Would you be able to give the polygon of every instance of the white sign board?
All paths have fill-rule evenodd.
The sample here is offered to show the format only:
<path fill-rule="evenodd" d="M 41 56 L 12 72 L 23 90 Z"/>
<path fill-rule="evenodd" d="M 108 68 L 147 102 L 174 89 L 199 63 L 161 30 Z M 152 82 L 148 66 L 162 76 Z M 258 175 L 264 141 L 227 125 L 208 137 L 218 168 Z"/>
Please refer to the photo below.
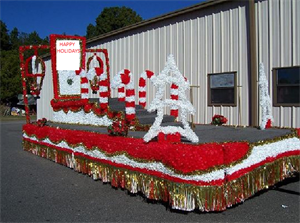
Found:
<path fill-rule="evenodd" d="M 80 41 L 78 40 L 69 40 L 65 39 L 67 40 L 57 40 L 56 43 L 56 69 L 59 70 L 79 70 L 80 68 L 80 62 L 81 54 Z"/>

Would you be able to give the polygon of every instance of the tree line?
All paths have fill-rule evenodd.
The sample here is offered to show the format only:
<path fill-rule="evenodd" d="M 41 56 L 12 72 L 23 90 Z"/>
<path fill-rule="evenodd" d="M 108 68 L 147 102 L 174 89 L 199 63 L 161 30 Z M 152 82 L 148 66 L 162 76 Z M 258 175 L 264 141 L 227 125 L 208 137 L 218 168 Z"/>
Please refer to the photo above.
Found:
<path fill-rule="evenodd" d="M 0 97 L 1 103 L 6 103 L 11 101 L 16 100 L 17 95 L 22 93 L 22 88 L 20 68 L 19 51 L 19 47 L 23 45 L 28 45 L 49 44 L 49 40 L 47 36 L 44 40 L 41 38 L 36 31 L 29 33 L 20 32 L 16 27 L 11 31 L 9 32 L 5 23 L 0 20 L 1 29 L 0 32 L 1 37 L 0 54 L 0 78 L 1 82 L 0 89 Z"/>
<path fill-rule="evenodd" d="M 36 31 L 29 33 L 20 32 L 16 27 L 9 31 L 5 23 L 0 19 L 0 34 L 1 38 L 0 51 L 0 104 L 16 101 L 18 94 L 22 94 L 22 89 L 19 54 L 19 47 L 25 45 L 49 45 L 49 37 L 42 39 Z M 109 8 L 104 8 L 103 10 L 95 20 L 95 24 L 90 23 L 86 29 L 86 37 L 87 39 L 127 26 L 142 21 L 142 19 L 136 12 L 129 8 L 125 7 L 111 7 Z"/>

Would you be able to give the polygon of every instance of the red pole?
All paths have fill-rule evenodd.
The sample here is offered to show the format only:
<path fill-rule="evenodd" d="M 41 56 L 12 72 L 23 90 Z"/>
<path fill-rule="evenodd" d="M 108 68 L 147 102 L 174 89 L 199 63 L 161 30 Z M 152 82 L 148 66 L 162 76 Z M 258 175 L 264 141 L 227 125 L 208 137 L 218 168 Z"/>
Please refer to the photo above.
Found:
<path fill-rule="evenodd" d="M 21 74 L 22 80 L 22 86 L 24 102 L 25 109 L 26 123 L 30 123 L 29 107 L 28 104 L 28 98 L 26 86 L 25 68 L 24 59 L 24 47 L 21 46 L 19 49 L 20 65 Z"/>

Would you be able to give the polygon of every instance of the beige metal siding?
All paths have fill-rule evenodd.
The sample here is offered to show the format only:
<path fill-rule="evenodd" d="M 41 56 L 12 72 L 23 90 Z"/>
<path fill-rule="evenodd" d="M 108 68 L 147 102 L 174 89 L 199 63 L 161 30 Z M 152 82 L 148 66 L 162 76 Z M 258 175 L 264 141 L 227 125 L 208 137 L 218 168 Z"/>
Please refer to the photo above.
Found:
<path fill-rule="evenodd" d="M 164 22 L 164 24 L 156 24 L 139 32 L 139 31 L 110 40 L 103 39 L 98 44 L 94 44 L 93 48 L 107 48 L 108 50 L 111 63 L 111 74 L 114 75 L 122 69 L 127 68 L 134 74 L 135 84 L 137 93 L 139 75 L 146 69 L 159 73 L 163 69 L 167 57 L 170 53 L 174 54 L 179 70 L 186 76 L 192 85 L 200 86 L 199 89 L 193 87 L 193 103 L 197 112 L 194 118 L 195 123 L 210 123 L 211 119 L 214 114 L 222 114 L 229 118 L 229 124 L 236 125 L 236 124 L 247 125 L 249 113 L 248 112 L 248 81 L 247 26 L 246 7 L 248 2 L 234 2 L 227 4 L 223 4 L 194 12 L 189 15 L 180 16 Z M 241 92 L 242 122 L 238 124 L 238 107 L 225 106 L 219 107 L 207 107 L 207 74 L 210 73 L 231 72 L 229 71 L 237 71 L 238 79 L 238 85 L 242 86 Z M 151 83 L 147 83 L 147 104 L 149 104 L 155 95 L 154 89 L 151 85 Z M 113 97 L 117 96 L 116 91 L 113 91 Z M 165 97 L 169 96 L 168 90 Z"/>
<path fill-rule="evenodd" d="M 250 91 L 249 56 L 249 15 L 249 1 L 230 1 L 223 3 L 189 12 L 154 22 L 100 39 L 95 42 L 89 43 L 88 48 L 107 48 L 110 61 L 110 71 L 111 77 L 127 67 L 133 73 L 137 96 L 139 75 L 146 69 L 151 70 L 157 74 L 163 69 L 167 57 L 171 52 L 175 57 L 178 68 L 188 79 L 192 85 L 200 86 L 200 88 L 193 88 L 193 103 L 197 111 L 193 121 L 197 123 L 210 123 L 213 114 L 221 114 L 227 117 L 230 125 L 249 125 L 250 100 L 249 95 Z M 300 64 L 300 14 L 300 0 L 255 0 L 256 25 L 257 61 L 264 63 L 266 74 L 269 80 L 269 85 L 272 90 L 272 79 L 271 70 L 275 67 L 295 66 Z M 207 73 L 237 72 L 237 85 L 242 87 L 238 89 L 237 106 L 207 106 Z M 275 126 L 300 127 L 300 107 L 273 107 L 273 114 L 275 121 Z M 40 109 L 38 117 L 52 117 L 48 101 L 53 98 L 52 85 L 52 74 L 48 81 L 43 82 L 50 86 L 45 86 L 41 94 L 46 100 L 45 105 L 38 105 Z M 155 95 L 154 87 L 147 80 L 147 105 L 151 102 Z M 116 97 L 118 93 L 114 89 L 111 96 Z M 91 97 L 99 97 L 90 93 Z M 168 90 L 165 97 L 169 97 Z M 48 68 L 46 74 L 50 74 Z M 166 109 L 166 114 L 170 109 Z M 273 96 L 270 89 L 271 97 Z"/>
<path fill-rule="evenodd" d="M 261 1 L 258 1 L 256 5 L 257 27 L 258 62 L 263 62 L 265 67 L 265 72 L 269 82 L 271 99 L 273 96 L 273 84 L 272 69 L 275 68 L 281 67 L 300 66 L 300 60 L 299 54 L 300 50 L 300 17 L 298 12 L 300 11 L 300 2 L 297 0 L 274 0 L 272 1 L 265 0 Z M 281 107 L 273 107 L 274 125 L 282 127 L 300 127 L 300 107 Z"/>
<path fill-rule="evenodd" d="M 45 60 L 45 67 L 46 65 L 45 76 L 43 82 L 42 89 L 40 93 L 40 99 L 37 100 L 37 119 L 45 118 L 49 120 L 53 120 L 53 110 L 50 103 L 54 96 L 53 91 L 53 84 L 52 73 L 51 60 Z"/>

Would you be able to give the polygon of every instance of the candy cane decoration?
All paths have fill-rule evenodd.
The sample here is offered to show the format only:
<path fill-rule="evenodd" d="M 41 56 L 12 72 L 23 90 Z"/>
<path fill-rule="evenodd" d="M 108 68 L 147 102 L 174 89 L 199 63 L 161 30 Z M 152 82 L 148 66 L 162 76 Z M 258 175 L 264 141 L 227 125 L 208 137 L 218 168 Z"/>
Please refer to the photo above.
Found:
<path fill-rule="evenodd" d="M 173 83 L 171 86 L 170 96 L 172 100 L 178 100 L 179 96 L 178 97 L 179 92 L 178 91 L 178 87 L 177 85 Z M 178 116 L 178 107 L 176 106 L 172 106 L 170 111 L 170 115 L 171 115 L 177 118 Z M 187 82 L 187 78 L 185 76 L 184 78 L 185 82 Z"/>
<path fill-rule="evenodd" d="M 151 71 L 147 70 L 145 71 L 140 75 L 139 84 L 139 105 L 140 105 L 144 107 L 146 107 L 146 78 L 151 79 L 151 77 L 155 74 Z"/>
<path fill-rule="evenodd" d="M 125 101 L 125 85 L 123 84 L 121 84 L 119 88 L 118 86 L 118 100 L 121 101 Z"/>
<path fill-rule="evenodd" d="M 120 93 L 120 87 L 121 89 L 124 85 L 125 93 L 125 111 L 126 119 L 131 120 L 135 118 L 135 93 L 134 86 L 131 72 L 127 69 L 125 69 L 121 71 L 113 78 L 111 85 L 112 88 L 118 88 L 118 96 L 123 95 L 121 94 Z"/>
<path fill-rule="evenodd" d="M 88 93 L 89 93 L 88 85 L 88 81 L 87 74 L 85 71 L 86 70 L 81 70 L 81 68 L 79 72 L 78 72 L 81 78 L 81 98 L 84 99 L 88 99 L 89 97 Z"/>
<path fill-rule="evenodd" d="M 106 72 L 103 72 L 103 68 L 95 68 L 96 74 L 99 75 L 97 74 L 101 75 L 99 77 L 99 97 L 100 107 L 105 110 L 108 108 L 108 99 L 109 95 L 108 88 L 109 83 Z"/>
<path fill-rule="evenodd" d="M 139 105 L 146 107 L 146 78 L 150 79 L 152 78 L 154 74 L 152 71 L 147 70 L 140 75 L 139 84 Z M 171 86 L 170 96 L 172 100 L 178 100 L 178 87 L 177 85 L 173 83 Z M 177 106 L 172 106 L 171 109 L 170 114 L 173 116 L 178 117 L 178 110 Z M 187 81 L 186 77 L 185 80 L 186 81 Z"/>
<path fill-rule="evenodd" d="M 97 86 L 98 85 L 99 87 L 99 97 L 100 107 L 105 110 L 108 108 L 108 99 L 109 95 L 108 88 L 109 83 L 107 74 L 104 72 L 103 65 L 104 67 L 103 62 L 100 57 L 98 57 L 95 53 L 93 57 L 94 58 L 88 60 L 88 65 L 86 66 L 89 66 L 90 62 L 92 62 L 93 68 L 90 69 L 88 73 L 89 79 L 92 80 L 96 75 L 98 80 Z M 99 67 L 97 67 L 97 63 L 99 62 Z"/>

